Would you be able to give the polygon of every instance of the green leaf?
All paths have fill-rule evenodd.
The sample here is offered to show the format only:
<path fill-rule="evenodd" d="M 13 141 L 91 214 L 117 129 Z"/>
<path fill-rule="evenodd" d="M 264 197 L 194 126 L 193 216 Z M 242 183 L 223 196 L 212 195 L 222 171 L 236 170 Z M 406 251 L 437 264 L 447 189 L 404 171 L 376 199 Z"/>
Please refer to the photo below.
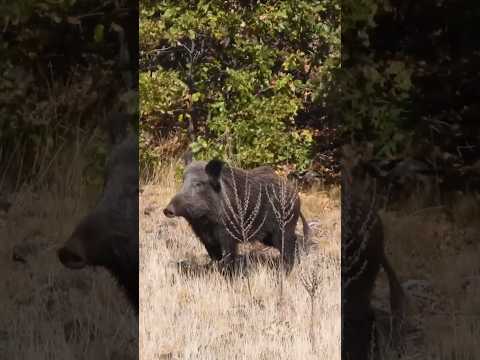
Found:
<path fill-rule="evenodd" d="M 192 102 L 194 103 L 199 101 L 202 95 L 201 93 L 195 92 L 197 93 L 193 93 L 192 96 Z"/>
<path fill-rule="evenodd" d="M 97 43 L 103 42 L 104 36 L 104 25 L 102 24 L 97 24 L 94 30 L 94 41 Z"/>

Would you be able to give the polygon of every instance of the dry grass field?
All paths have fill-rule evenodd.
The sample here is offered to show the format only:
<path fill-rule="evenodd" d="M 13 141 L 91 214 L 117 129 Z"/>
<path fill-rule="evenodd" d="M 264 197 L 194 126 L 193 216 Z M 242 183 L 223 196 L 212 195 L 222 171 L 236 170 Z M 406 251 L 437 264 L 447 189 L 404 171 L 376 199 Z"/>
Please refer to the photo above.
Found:
<path fill-rule="evenodd" d="M 406 329 L 406 353 L 403 359 L 480 359 L 480 269 L 479 265 L 480 253 L 480 245 L 478 241 L 480 232 L 480 208 L 478 198 L 470 196 L 458 199 L 451 210 L 452 217 L 448 218 L 442 208 L 426 208 L 414 202 L 401 212 L 383 212 L 382 217 L 385 230 L 387 251 L 409 297 L 410 306 L 408 323 Z M 388 310 L 388 287 L 385 275 L 381 274 L 377 287 L 374 305 L 383 310 Z M 387 359 L 398 359 L 393 355 Z"/>
<path fill-rule="evenodd" d="M 247 278 L 239 276 L 228 282 L 217 270 L 187 274 L 180 272 L 176 265 L 180 261 L 187 261 L 191 264 L 203 264 L 208 262 L 208 255 L 183 218 L 167 219 L 161 211 L 179 187 L 174 175 L 174 164 L 162 168 L 145 181 L 140 200 L 140 358 L 144 360 L 155 359 L 325 359 L 332 360 L 340 359 L 340 215 L 338 189 L 329 193 L 318 191 L 301 194 L 303 211 L 311 224 L 318 246 L 302 259 L 285 281 L 283 299 L 280 301 L 278 272 L 264 263 L 251 268 Z M 313 280 L 318 281 L 318 289 L 311 298 L 304 283 Z M 296 230 L 301 234 L 301 222 Z"/>
<path fill-rule="evenodd" d="M 98 195 L 98 187 L 87 186 L 81 177 L 86 167 L 84 153 L 92 144 L 86 139 L 72 147 L 72 152 L 64 151 L 64 158 L 53 157 L 46 152 L 42 154 L 47 159 L 56 159 L 42 169 L 53 179 L 49 184 L 37 182 L 19 187 L 15 192 L 6 196 L 12 205 L 8 212 L 0 208 L 0 360 L 34 360 L 133 359 L 138 357 L 138 336 L 137 317 L 130 308 L 122 292 L 109 274 L 103 269 L 70 270 L 63 267 L 56 256 L 56 251 L 69 235 L 77 223 L 93 205 Z"/>
<path fill-rule="evenodd" d="M 81 156 L 91 145 L 85 141 L 52 166 L 54 182 L 24 185 L 6 197 L 13 204 L 9 210 L 0 208 L 0 360 L 31 359 L 136 359 L 146 359 L 340 359 L 340 215 L 338 190 L 302 192 L 302 208 L 311 225 L 318 246 L 297 265 L 285 281 L 284 297 L 280 300 L 277 271 L 262 263 L 250 270 L 248 277 L 238 277 L 228 281 L 216 271 L 187 274 L 181 273 L 176 265 L 180 260 L 199 265 L 209 262 L 206 252 L 184 219 L 166 219 L 161 211 L 181 184 L 175 180 L 174 164 L 167 165 L 144 181 L 140 202 L 140 311 L 138 322 L 121 291 L 107 272 L 101 269 L 69 270 L 62 267 L 56 256 L 56 250 L 68 236 L 78 221 L 93 205 L 98 195 L 98 188 L 89 186 L 81 179 L 87 165 Z M 414 204 L 400 212 L 382 211 L 387 251 L 410 300 L 408 324 L 406 331 L 406 354 L 401 359 L 478 359 L 480 332 L 480 246 L 478 241 L 480 208 L 478 199 L 472 197 L 456 200 L 452 209 L 453 218 L 447 218 L 441 210 Z M 381 272 L 373 301 L 376 309 L 389 311 L 387 281 Z M 320 286 L 311 299 L 304 282 L 316 280 Z M 384 359 L 398 359 L 395 354 L 387 354 Z M 244 253 L 253 247 L 242 247 Z"/>

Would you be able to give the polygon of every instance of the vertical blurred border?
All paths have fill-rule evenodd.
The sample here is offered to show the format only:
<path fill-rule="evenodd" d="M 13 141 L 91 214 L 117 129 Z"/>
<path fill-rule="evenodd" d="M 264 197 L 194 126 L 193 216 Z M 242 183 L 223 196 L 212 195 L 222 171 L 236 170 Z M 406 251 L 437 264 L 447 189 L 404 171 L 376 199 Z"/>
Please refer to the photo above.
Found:
<path fill-rule="evenodd" d="M 57 252 L 88 214 L 101 203 L 109 203 L 111 209 L 117 209 L 116 199 L 105 195 L 111 177 L 122 178 L 128 172 L 130 181 L 138 191 L 138 144 L 135 158 L 113 175 L 109 173 L 114 152 L 110 134 L 112 114 L 119 114 L 130 123 L 128 132 L 136 139 L 138 128 L 138 2 L 129 0 L 43 1 L 23 0 L 0 3 L 0 154 L 0 359 L 138 359 L 138 319 L 121 286 L 104 266 L 88 266 L 81 270 L 67 269 L 59 260 Z M 138 200 L 132 221 L 138 225 Z"/>
<path fill-rule="evenodd" d="M 480 131 L 479 120 L 480 81 L 478 69 L 480 64 L 480 5 L 473 1 L 346 1 L 342 1 L 342 69 L 339 74 L 338 116 L 342 122 L 346 148 L 343 155 L 342 224 L 342 359 L 436 358 L 478 358 L 479 305 L 477 300 L 480 287 L 478 273 L 479 243 Z M 400 292 L 406 294 L 405 317 L 397 334 L 392 330 Z M 400 288 L 392 280 L 392 268 L 396 275 Z"/>

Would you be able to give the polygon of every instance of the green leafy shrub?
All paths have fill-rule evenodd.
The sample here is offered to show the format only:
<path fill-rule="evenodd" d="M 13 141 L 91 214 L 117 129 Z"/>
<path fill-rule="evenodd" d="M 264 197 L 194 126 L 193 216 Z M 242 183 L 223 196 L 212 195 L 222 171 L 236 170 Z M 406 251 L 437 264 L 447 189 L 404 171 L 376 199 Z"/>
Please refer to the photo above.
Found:
<path fill-rule="evenodd" d="M 248 6 L 235 1 L 201 1 L 194 3 L 187 1 L 168 1 L 157 3 L 141 0 L 140 31 L 141 63 L 141 102 L 143 141 L 141 151 L 143 161 L 151 161 L 155 150 L 154 139 L 160 139 L 158 128 L 177 127 L 188 133 L 192 141 L 191 148 L 196 158 L 206 159 L 218 157 L 230 160 L 245 168 L 263 164 L 280 165 L 288 163 L 302 169 L 309 166 L 313 157 L 312 151 L 313 139 L 311 129 L 299 126 L 297 119 L 300 112 L 308 112 L 313 103 L 324 103 L 332 87 L 333 79 L 332 72 L 339 66 L 340 50 L 339 1 L 302 1 L 284 0 L 273 3 L 264 3 Z"/>

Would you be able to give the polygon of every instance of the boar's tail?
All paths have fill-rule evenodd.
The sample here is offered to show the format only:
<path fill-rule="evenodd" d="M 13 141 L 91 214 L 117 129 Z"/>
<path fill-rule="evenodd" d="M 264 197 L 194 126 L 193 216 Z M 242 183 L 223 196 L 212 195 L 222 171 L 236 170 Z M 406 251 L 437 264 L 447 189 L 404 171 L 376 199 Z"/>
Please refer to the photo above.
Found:
<path fill-rule="evenodd" d="M 311 236 L 311 230 L 306 219 L 301 211 L 300 212 L 300 217 L 302 221 L 303 229 L 303 242 L 302 247 L 305 252 L 308 252 L 308 249 L 311 244 L 310 238 Z"/>
<path fill-rule="evenodd" d="M 310 228 L 306 219 L 301 211 L 300 212 L 300 216 L 302 221 L 303 227 L 303 231 L 305 242 L 307 242 L 310 238 Z"/>

